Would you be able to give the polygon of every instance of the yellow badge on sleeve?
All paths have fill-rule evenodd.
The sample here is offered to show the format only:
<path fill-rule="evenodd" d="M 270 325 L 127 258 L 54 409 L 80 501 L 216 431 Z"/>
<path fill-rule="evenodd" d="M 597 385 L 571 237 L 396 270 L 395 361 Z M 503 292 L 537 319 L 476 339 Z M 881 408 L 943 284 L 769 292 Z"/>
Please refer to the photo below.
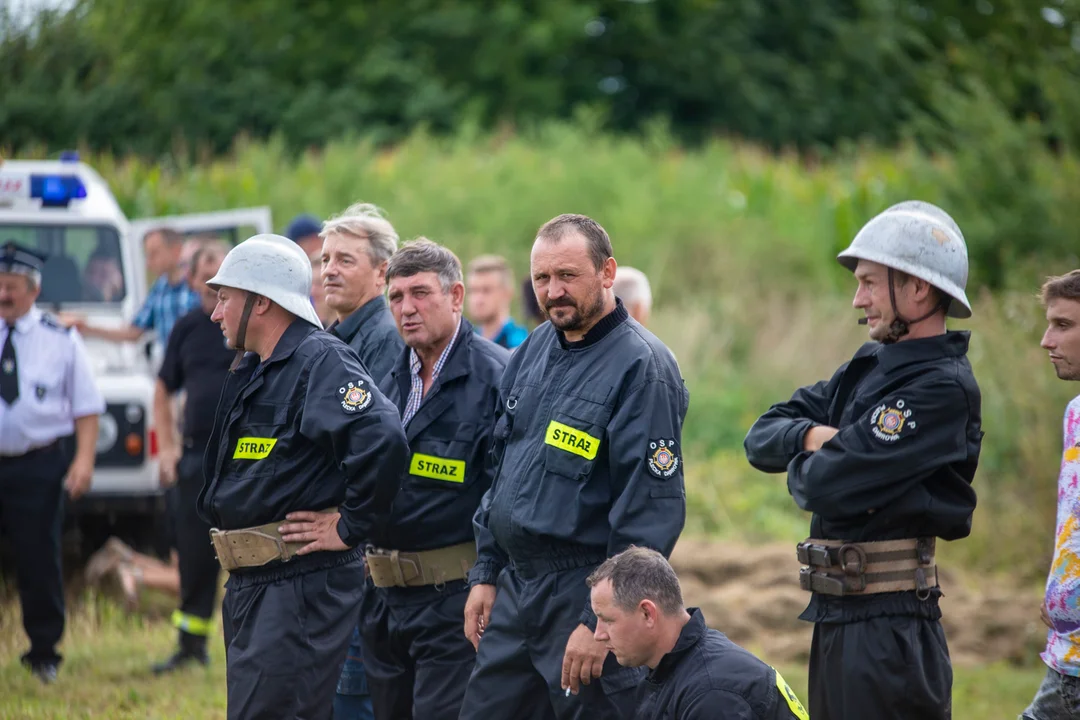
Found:
<path fill-rule="evenodd" d="M 552 446 L 584 458 L 592 461 L 597 455 L 600 443 L 599 439 L 585 432 L 553 420 L 548 425 L 545 437 L 545 443 Z"/>
<path fill-rule="evenodd" d="M 794 716 L 800 720 L 809 720 L 809 715 L 793 691 L 783 678 L 780 673 L 773 668 L 776 678 L 776 685 L 781 696 L 787 704 Z"/>
<path fill-rule="evenodd" d="M 270 454 L 276 443 L 276 438 L 247 437 L 239 438 L 234 452 L 233 459 L 239 459 L 258 460 L 266 458 Z"/>

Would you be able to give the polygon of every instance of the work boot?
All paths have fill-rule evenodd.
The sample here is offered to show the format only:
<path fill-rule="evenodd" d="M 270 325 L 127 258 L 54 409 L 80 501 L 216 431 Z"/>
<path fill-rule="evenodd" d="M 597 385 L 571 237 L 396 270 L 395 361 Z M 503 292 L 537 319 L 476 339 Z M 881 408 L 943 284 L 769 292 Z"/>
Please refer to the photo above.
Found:
<path fill-rule="evenodd" d="M 57 680 L 58 672 L 58 663 L 54 661 L 30 661 L 25 655 L 21 661 L 42 684 L 47 685 L 51 684 Z"/>
<path fill-rule="evenodd" d="M 179 670 L 196 663 L 205 667 L 209 664 L 209 658 L 205 650 L 201 652 L 195 652 L 182 649 L 178 649 L 172 656 L 163 662 L 156 664 L 152 667 L 152 672 L 156 675 L 168 674 L 174 671 Z"/>
<path fill-rule="evenodd" d="M 196 663 L 206 667 L 209 663 L 205 638 L 193 635 L 180 631 L 178 649 L 169 659 L 153 666 L 152 670 L 155 675 L 167 674 Z"/>

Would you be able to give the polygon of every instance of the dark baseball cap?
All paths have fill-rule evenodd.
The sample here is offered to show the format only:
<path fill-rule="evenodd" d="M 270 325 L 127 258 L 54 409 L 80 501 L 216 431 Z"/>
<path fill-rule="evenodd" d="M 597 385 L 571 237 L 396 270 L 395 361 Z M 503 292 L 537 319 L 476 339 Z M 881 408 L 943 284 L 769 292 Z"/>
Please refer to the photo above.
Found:
<path fill-rule="evenodd" d="M 301 214 L 293 219 L 289 224 L 285 232 L 286 237 L 294 241 L 312 235 L 318 235 L 322 228 L 322 221 L 310 214 Z"/>

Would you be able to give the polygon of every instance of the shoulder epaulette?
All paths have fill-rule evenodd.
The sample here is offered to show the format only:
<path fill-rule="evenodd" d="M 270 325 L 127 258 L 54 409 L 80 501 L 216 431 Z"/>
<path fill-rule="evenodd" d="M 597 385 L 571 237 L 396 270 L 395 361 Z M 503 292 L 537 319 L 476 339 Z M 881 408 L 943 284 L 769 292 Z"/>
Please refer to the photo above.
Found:
<path fill-rule="evenodd" d="M 41 318 L 41 324 L 52 329 L 67 333 L 70 332 L 70 327 L 64 325 L 54 316 L 48 313 L 42 313 Z"/>

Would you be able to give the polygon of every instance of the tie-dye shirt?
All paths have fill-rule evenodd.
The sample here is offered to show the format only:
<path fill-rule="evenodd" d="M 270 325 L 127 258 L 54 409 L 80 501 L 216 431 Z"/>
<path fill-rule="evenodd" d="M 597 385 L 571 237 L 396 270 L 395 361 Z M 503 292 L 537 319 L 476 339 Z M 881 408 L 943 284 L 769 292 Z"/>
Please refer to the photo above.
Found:
<path fill-rule="evenodd" d="M 1069 403 L 1064 416 L 1064 449 L 1059 478 L 1055 552 L 1047 584 L 1045 602 L 1053 627 L 1048 633 L 1047 646 L 1041 657 L 1048 666 L 1065 675 L 1080 676 L 1080 395 Z"/>

